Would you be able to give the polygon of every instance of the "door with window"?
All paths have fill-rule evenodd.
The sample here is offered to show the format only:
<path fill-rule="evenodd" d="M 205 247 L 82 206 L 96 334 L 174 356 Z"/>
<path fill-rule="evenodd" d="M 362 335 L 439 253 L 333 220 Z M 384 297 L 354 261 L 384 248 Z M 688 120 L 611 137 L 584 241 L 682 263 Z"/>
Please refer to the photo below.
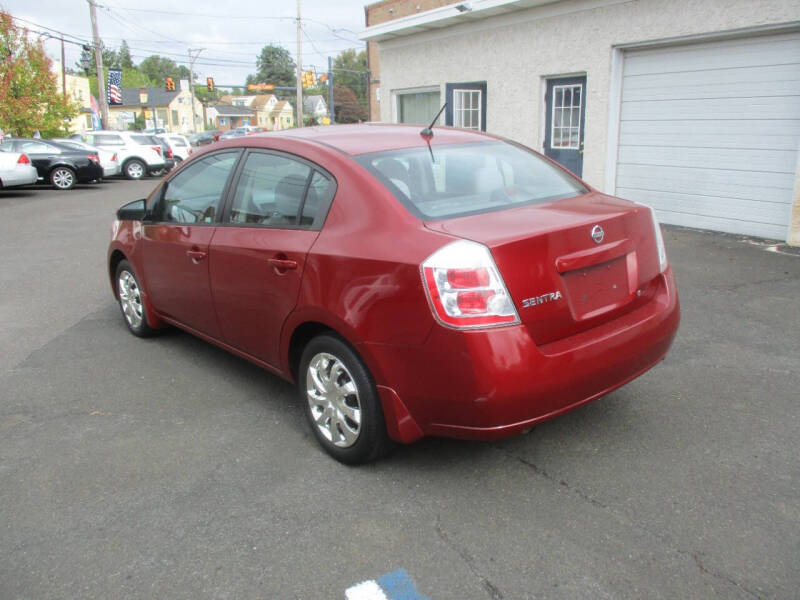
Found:
<path fill-rule="evenodd" d="M 470 83 L 446 83 L 446 99 L 447 105 L 445 111 L 446 125 L 486 132 L 487 82 L 472 82 Z"/>
<path fill-rule="evenodd" d="M 146 271 L 144 275 L 151 303 L 157 311 L 199 332 L 219 338 L 219 328 L 213 305 L 209 281 L 209 246 L 218 222 L 224 194 L 240 152 L 235 150 L 218 152 L 199 159 L 181 170 L 164 184 L 155 203 L 150 209 L 151 215 L 143 224 L 141 246 Z"/>
<path fill-rule="evenodd" d="M 586 76 L 552 79 L 547 80 L 544 153 L 578 176 L 582 176 L 586 95 Z"/>
<path fill-rule="evenodd" d="M 272 151 L 250 150 L 245 156 L 221 224 L 217 229 L 210 246 L 210 274 L 213 296 L 222 331 L 222 339 L 235 348 L 275 366 L 279 366 L 279 339 L 283 323 L 296 304 L 306 257 L 322 226 L 335 191 L 335 183 L 331 176 L 315 165 L 288 155 Z"/>

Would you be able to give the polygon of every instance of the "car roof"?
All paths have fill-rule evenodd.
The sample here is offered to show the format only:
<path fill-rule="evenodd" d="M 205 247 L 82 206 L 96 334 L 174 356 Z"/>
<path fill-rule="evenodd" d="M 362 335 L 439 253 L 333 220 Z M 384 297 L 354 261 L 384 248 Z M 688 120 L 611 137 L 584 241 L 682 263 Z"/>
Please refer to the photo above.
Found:
<path fill-rule="evenodd" d="M 406 148 L 425 146 L 425 139 L 419 134 L 425 125 L 388 124 L 378 123 L 366 123 L 362 124 L 304 127 L 276 132 L 259 133 L 248 137 L 248 139 L 267 137 L 297 138 L 326 145 L 349 155 L 355 155 Z M 482 133 L 446 127 L 434 126 L 431 146 L 438 145 L 483 142 L 499 139 Z"/>

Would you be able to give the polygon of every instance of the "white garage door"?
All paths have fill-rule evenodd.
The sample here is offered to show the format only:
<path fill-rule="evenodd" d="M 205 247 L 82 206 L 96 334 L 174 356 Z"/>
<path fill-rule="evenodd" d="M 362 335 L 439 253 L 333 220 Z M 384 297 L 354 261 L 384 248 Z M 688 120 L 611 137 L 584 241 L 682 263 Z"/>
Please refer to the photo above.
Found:
<path fill-rule="evenodd" d="M 616 195 L 653 206 L 662 222 L 784 240 L 787 235 L 800 139 L 800 34 L 786 34 L 625 52 L 616 189 Z"/>

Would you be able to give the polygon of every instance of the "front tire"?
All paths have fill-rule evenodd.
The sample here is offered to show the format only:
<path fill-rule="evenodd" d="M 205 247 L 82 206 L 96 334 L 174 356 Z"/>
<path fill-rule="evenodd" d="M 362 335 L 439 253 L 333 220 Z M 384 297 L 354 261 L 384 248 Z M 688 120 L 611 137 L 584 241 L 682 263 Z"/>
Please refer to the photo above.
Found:
<path fill-rule="evenodd" d="M 69 190 L 73 188 L 76 182 L 76 175 L 74 171 L 67 167 L 57 167 L 50 173 L 50 181 L 54 188 L 58 190 Z"/>
<path fill-rule="evenodd" d="M 360 357 L 342 340 L 330 334 L 323 334 L 312 339 L 303 350 L 297 379 L 300 397 L 311 429 L 323 449 L 336 460 L 346 464 L 360 464 L 372 461 L 385 454 L 391 447 L 379 398 L 371 376 Z"/>
<path fill-rule="evenodd" d="M 139 282 L 131 265 L 127 260 L 123 260 L 117 265 L 115 280 L 117 298 L 128 329 L 135 335 L 141 337 L 149 337 L 157 331 L 148 324 L 141 288 Z"/>
<path fill-rule="evenodd" d="M 144 177 L 146 173 L 146 168 L 144 163 L 137 159 L 130 159 L 124 166 L 124 173 L 126 178 L 130 180 L 138 180 Z"/>

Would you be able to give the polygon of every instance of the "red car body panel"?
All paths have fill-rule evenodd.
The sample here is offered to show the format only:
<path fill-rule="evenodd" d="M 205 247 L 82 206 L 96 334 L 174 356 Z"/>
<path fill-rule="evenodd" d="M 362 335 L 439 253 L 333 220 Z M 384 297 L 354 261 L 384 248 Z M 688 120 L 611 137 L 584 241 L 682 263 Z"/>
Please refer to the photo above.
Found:
<path fill-rule="evenodd" d="M 588 194 L 543 205 L 525 206 L 465 217 L 425 222 L 410 213 L 377 179 L 351 158 L 353 154 L 424 145 L 415 127 L 362 125 L 301 129 L 223 141 L 193 154 L 176 172 L 210 152 L 229 147 L 265 148 L 297 155 L 322 167 L 336 179 L 337 191 L 321 231 L 287 230 L 221 225 L 174 227 L 130 221 L 116 222 L 108 255 L 111 266 L 123 255 L 140 275 L 149 322 L 156 327 L 162 320 L 180 326 L 292 381 L 295 377 L 290 350 L 294 333 L 310 323 L 330 328 L 351 344 L 364 360 L 376 384 L 391 438 L 407 443 L 423 435 L 442 435 L 474 439 L 493 439 L 522 432 L 534 424 L 592 400 L 630 381 L 664 358 L 678 329 L 680 310 L 672 269 L 661 272 L 649 211 L 643 207 L 590 190 Z M 423 286 L 420 264 L 441 247 L 462 237 L 488 246 L 521 318 L 519 324 L 467 331 L 447 328 L 435 320 Z M 487 136 L 459 130 L 437 129 L 430 146 L 485 141 Z M 524 306 L 522 302 L 559 291 L 561 300 Z M 602 245 L 591 240 L 590 230 L 599 223 L 606 232 Z M 284 268 L 270 259 L 294 261 L 297 268 Z M 207 253 L 201 260 L 192 260 L 186 250 Z M 164 240 L 175 243 L 171 249 L 158 248 Z"/>

